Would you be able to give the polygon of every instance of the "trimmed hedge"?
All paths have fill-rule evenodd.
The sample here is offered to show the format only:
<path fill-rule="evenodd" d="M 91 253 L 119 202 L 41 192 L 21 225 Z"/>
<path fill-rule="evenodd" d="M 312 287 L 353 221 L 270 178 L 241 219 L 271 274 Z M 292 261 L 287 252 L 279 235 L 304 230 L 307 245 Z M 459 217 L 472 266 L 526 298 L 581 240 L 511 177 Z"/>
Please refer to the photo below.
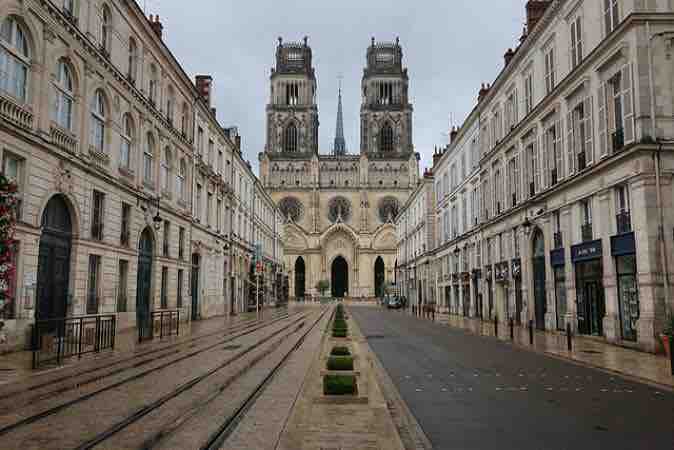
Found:
<path fill-rule="evenodd" d="M 338 346 L 333 348 L 331 352 L 331 356 L 349 356 L 351 355 L 349 350 L 348 347 L 342 346 Z"/>
<path fill-rule="evenodd" d="M 332 335 L 333 337 L 338 338 L 343 338 L 347 337 L 347 330 L 333 330 Z"/>
<path fill-rule="evenodd" d="M 333 323 L 333 329 L 348 329 L 348 326 L 346 321 L 344 320 L 335 320 Z"/>
<path fill-rule="evenodd" d="M 325 375 L 323 379 L 323 390 L 325 395 L 352 395 L 356 394 L 356 379 L 354 375 Z"/>
<path fill-rule="evenodd" d="M 353 356 L 331 356 L 327 362 L 327 369 L 333 371 L 353 371 L 354 367 Z"/>

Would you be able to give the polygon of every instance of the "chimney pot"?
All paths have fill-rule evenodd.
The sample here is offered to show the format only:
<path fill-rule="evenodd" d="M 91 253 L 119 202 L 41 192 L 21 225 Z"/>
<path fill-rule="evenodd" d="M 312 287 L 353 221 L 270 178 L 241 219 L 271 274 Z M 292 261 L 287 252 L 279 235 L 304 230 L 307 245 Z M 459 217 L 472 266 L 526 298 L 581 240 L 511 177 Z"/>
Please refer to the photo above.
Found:
<path fill-rule="evenodd" d="M 504 60 L 506 68 L 510 63 L 515 54 L 515 53 L 512 48 L 509 48 L 504 55 Z"/>
<path fill-rule="evenodd" d="M 211 108 L 212 92 L 212 84 L 213 78 L 209 75 L 197 75 L 195 78 L 195 83 L 197 90 L 200 95 L 205 101 L 209 108 Z"/>
<path fill-rule="evenodd" d="M 149 18 L 150 25 L 153 30 L 157 36 L 161 39 L 162 39 L 163 35 L 163 24 L 161 23 L 159 15 L 153 16 L 155 15 L 150 15 Z"/>

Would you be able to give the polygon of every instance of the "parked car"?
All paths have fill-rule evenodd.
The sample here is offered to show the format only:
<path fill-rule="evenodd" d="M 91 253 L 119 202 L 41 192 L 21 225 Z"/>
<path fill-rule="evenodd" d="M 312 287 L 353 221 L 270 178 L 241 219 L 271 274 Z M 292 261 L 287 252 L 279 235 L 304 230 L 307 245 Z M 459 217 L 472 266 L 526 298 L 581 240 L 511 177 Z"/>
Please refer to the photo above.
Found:
<path fill-rule="evenodd" d="M 402 308 L 402 302 L 400 298 L 401 297 L 394 296 L 393 297 L 389 297 L 389 299 L 387 303 L 387 307 L 390 309 L 398 309 Z"/>

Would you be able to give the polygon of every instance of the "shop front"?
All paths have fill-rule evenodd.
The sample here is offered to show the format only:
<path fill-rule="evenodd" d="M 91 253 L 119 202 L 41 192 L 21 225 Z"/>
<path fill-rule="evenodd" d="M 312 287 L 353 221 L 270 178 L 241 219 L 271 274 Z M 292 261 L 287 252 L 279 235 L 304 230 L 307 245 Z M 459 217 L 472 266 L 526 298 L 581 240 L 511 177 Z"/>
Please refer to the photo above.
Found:
<path fill-rule="evenodd" d="M 514 284 L 514 309 L 515 307 L 514 316 L 515 324 L 519 325 L 523 324 L 522 323 L 521 317 L 523 309 L 522 282 L 521 262 L 521 258 L 516 258 L 511 261 L 512 271 L 512 276 Z"/>
<path fill-rule="evenodd" d="M 475 317 L 480 318 L 482 321 L 483 315 L 482 300 L 482 296 L 480 292 L 480 281 L 481 273 L 480 269 L 474 269 L 472 273 L 473 291 L 475 294 Z"/>
<path fill-rule="evenodd" d="M 559 330 L 564 330 L 566 325 L 564 319 L 567 312 L 566 278 L 565 269 L 565 260 L 564 249 L 562 248 L 550 251 L 550 257 L 551 265 L 553 270 L 554 284 L 556 323 L 556 328 Z"/>
<path fill-rule="evenodd" d="M 616 265 L 617 289 L 622 339 L 629 341 L 637 341 L 637 325 L 640 315 L 639 295 L 637 277 L 637 265 L 634 232 L 617 235 L 611 238 L 611 251 Z"/>
<path fill-rule="evenodd" d="M 602 239 L 576 245 L 571 247 L 572 264 L 574 264 L 576 279 L 576 300 L 578 320 L 578 333 L 587 335 L 603 336 L 603 320 L 605 313 L 605 299 L 602 281 L 603 274 L 602 257 Z"/>
<path fill-rule="evenodd" d="M 487 292 L 487 319 L 490 320 L 493 318 L 494 306 L 494 298 L 492 286 L 492 267 L 493 266 L 489 265 L 485 267 L 485 288 Z"/>

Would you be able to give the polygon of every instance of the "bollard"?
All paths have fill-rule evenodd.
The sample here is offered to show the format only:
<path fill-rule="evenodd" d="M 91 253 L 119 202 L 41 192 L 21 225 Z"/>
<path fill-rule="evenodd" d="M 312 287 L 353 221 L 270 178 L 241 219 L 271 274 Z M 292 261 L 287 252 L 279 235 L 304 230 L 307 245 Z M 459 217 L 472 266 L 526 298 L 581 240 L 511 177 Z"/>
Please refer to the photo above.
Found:
<path fill-rule="evenodd" d="M 534 344 L 534 335 L 533 326 L 533 322 L 531 319 L 529 322 L 529 337 L 530 345 L 533 346 Z"/>
<path fill-rule="evenodd" d="M 514 322 L 512 318 L 509 321 L 510 331 L 510 335 L 511 341 L 514 341 Z"/>
<path fill-rule="evenodd" d="M 672 375 L 674 376 L 674 336 L 669 336 L 668 339 L 669 339 L 670 349 L 670 366 Z"/>
<path fill-rule="evenodd" d="M 495 337 L 498 338 L 498 316 L 495 316 L 494 319 L 494 327 Z"/>
<path fill-rule="evenodd" d="M 566 332 L 567 330 L 567 348 L 570 353 L 572 350 L 572 341 L 571 328 L 571 324 L 569 323 L 567 323 Z"/>

